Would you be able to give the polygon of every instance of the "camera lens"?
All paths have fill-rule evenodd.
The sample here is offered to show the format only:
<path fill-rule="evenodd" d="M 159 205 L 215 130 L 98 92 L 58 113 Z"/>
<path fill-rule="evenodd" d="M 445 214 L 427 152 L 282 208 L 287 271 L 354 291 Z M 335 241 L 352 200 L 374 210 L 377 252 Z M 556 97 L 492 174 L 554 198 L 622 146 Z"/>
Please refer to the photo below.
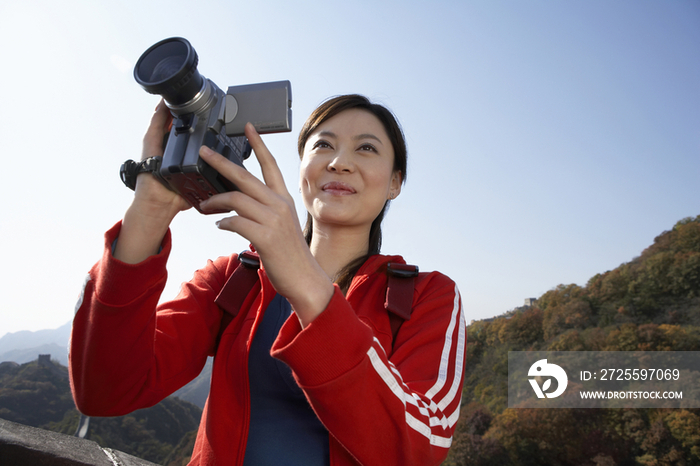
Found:
<path fill-rule="evenodd" d="M 170 105 L 182 105 L 192 100 L 202 89 L 204 80 L 197 70 L 198 58 L 195 50 L 185 38 L 174 37 L 156 43 L 143 53 L 137 62 L 134 69 L 134 76 L 137 82 L 149 93 L 161 95 Z"/>

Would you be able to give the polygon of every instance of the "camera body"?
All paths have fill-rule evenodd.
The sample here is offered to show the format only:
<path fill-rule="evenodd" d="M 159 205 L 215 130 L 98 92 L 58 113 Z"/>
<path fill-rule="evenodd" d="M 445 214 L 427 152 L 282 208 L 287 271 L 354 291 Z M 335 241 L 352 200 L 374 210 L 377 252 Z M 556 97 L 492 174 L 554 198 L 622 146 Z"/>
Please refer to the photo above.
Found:
<path fill-rule="evenodd" d="M 232 86 L 224 93 L 214 82 L 201 76 L 197 70 L 198 59 L 196 53 L 187 40 L 177 37 L 159 41 L 142 54 L 134 68 L 135 79 L 147 92 L 162 95 L 173 116 L 173 123 L 164 146 L 164 152 L 160 166 L 153 173 L 166 187 L 178 193 L 200 212 L 199 203 L 218 193 L 236 190 L 236 186 L 216 171 L 199 156 L 200 147 L 204 145 L 221 154 L 229 160 L 243 167 L 243 162 L 251 154 L 251 147 L 244 135 L 244 126 L 250 121 L 260 134 L 291 131 L 291 85 L 289 81 L 283 81 Z"/>

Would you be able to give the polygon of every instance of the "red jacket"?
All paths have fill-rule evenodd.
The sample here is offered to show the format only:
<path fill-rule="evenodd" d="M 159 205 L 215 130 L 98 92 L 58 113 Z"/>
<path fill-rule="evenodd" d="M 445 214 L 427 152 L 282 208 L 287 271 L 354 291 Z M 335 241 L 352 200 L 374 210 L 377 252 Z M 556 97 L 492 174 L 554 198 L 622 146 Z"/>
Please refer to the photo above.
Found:
<path fill-rule="evenodd" d="M 293 315 L 285 322 L 272 348 L 272 355 L 289 365 L 315 412 L 330 432 L 331 465 L 438 465 L 445 459 L 459 413 L 466 344 L 465 321 L 456 284 L 440 273 L 421 273 L 415 282 L 412 317 L 402 324 L 393 343 L 389 317 L 384 307 L 387 279 L 385 271 L 387 262 L 404 262 L 400 256 L 372 256 L 356 274 L 345 298 L 338 287 L 327 308 L 304 330 Z M 246 299 L 240 312 L 226 330 L 214 355 L 222 312 L 213 301 L 239 262 L 235 255 L 211 261 L 188 282 L 174 300 L 157 306 L 166 278 L 166 263 L 171 247 L 169 232 L 159 254 L 133 266 L 112 258 L 111 245 L 121 229 L 119 223 L 107 233 L 104 257 L 91 269 L 75 315 L 70 352 L 71 383 L 77 408 L 88 416 L 119 416 L 157 403 L 199 375 L 208 355 L 215 356 L 209 397 L 203 413 L 191 464 L 243 464 L 249 417 L 248 349 L 263 312 L 276 293 L 262 268 L 259 272 L 260 280 Z"/>

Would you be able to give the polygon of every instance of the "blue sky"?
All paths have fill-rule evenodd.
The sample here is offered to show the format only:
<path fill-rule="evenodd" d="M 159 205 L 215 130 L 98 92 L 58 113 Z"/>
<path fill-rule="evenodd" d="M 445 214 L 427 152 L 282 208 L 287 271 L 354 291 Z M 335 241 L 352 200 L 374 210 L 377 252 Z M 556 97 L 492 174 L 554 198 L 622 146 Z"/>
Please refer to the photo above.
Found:
<path fill-rule="evenodd" d="M 393 109 L 403 126 L 409 145 L 409 180 L 384 221 L 384 253 L 401 254 L 424 270 L 442 270 L 458 283 L 468 318 L 479 319 L 503 313 L 563 282 L 585 285 L 589 278 L 631 260 L 680 219 L 700 214 L 700 5 L 695 1 L 586 1 L 332 2 L 215 2 L 120 2 L 27 0 L 0 4 L 0 38 L 5 45 L 2 81 L 4 118 L 0 130 L 0 149 L 5 161 L 0 247 L 3 270 L 0 333 L 57 327 L 70 320 L 85 274 L 102 253 L 102 233 L 122 216 L 133 196 L 118 180 L 118 166 L 127 158 L 139 158 L 141 138 L 158 99 L 143 92 L 133 80 L 132 66 L 146 47 L 170 35 L 187 37 L 200 55 L 200 72 L 221 86 L 290 79 L 293 88 L 294 130 L 291 134 L 269 135 L 265 139 L 280 164 L 291 193 L 297 195 L 298 160 L 294 140 L 306 116 L 325 98 L 342 93 L 359 92 Z M 214 228 L 215 217 L 191 212 L 183 214 L 173 223 L 174 246 L 164 298 L 173 297 L 181 284 L 209 259 L 246 249 L 247 241 Z"/>

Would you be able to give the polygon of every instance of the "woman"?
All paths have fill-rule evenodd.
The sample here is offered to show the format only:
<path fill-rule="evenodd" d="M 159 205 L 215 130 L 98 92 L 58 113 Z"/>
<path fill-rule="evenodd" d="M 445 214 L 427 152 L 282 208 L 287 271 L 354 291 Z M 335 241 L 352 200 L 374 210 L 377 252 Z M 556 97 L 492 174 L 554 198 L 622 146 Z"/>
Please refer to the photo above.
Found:
<path fill-rule="evenodd" d="M 169 225 L 176 214 L 190 206 L 148 174 L 139 175 L 134 200 L 122 220 L 106 234 L 105 255 L 91 270 L 75 317 L 71 347 L 71 381 L 77 406 L 85 415 L 116 416 L 155 404 L 199 375 L 208 355 L 215 356 L 210 391 L 190 464 L 419 465 L 440 464 L 447 454 L 459 412 L 466 342 L 464 319 L 458 289 L 450 279 L 439 273 L 421 273 L 415 280 L 410 318 L 396 328 L 385 308 L 388 263 L 405 263 L 400 256 L 379 256 L 382 220 L 387 204 L 399 194 L 406 175 L 406 148 L 401 130 L 391 112 L 361 96 L 349 95 L 327 100 L 309 118 L 299 134 L 300 188 L 308 216 L 305 233 L 299 226 L 293 202 L 274 159 L 250 124 L 245 131 L 261 166 L 264 182 L 204 146 L 199 155 L 238 187 L 239 191 L 219 194 L 200 204 L 203 210 L 237 212 L 217 223 L 219 228 L 239 234 L 249 240 L 262 261 L 258 280 L 247 295 L 237 315 L 222 329 L 222 309 L 214 302 L 238 264 L 236 254 L 210 262 L 183 286 L 176 300 L 157 306 L 166 278 L 166 261 L 171 248 Z M 157 109 L 144 140 L 144 158 L 160 154 L 163 131 L 171 119 L 163 103 Z"/>

